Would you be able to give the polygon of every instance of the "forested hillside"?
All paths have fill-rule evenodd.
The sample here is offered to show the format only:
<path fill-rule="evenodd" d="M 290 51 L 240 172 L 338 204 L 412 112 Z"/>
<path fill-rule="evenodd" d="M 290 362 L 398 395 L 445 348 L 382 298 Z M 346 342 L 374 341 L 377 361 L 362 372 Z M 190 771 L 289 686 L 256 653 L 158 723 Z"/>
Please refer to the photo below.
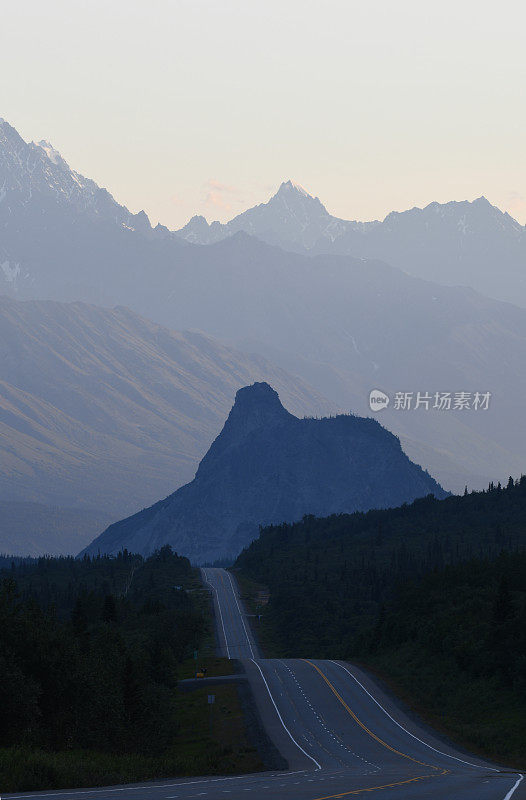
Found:
<path fill-rule="evenodd" d="M 0 787 L 3 791 L 65 785 L 128 780 L 184 771 L 183 758 L 172 745 L 181 724 L 173 691 L 183 662 L 200 645 L 206 625 L 204 610 L 195 589 L 200 583 L 187 559 L 179 557 L 166 547 L 146 560 L 125 552 L 116 558 L 42 558 L 37 561 L 14 561 L 0 572 Z"/>
<path fill-rule="evenodd" d="M 526 629 L 526 477 L 515 483 L 511 478 L 506 487 L 490 486 L 488 490 L 440 500 L 429 497 L 395 509 L 319 519 L 306 517 L 300 524 L 268 528 L 235 562 L 243 576 L 268 586 L 271 599 L 263 615 L 262 632 L 273 655 L 357 659 L 388 677 L 397 689 L 439 726 L 461 741 L 498 759 L 526 763 L 526 705 L 525 701 Z"/>

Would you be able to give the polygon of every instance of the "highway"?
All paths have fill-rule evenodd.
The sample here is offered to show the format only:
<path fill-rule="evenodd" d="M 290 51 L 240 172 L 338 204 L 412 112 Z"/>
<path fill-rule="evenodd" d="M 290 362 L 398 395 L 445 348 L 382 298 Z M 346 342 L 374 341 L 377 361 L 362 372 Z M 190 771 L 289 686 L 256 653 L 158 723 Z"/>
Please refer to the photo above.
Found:
<path fill-rule="evenodd" d="M 247 672 L 264 726 L 294 773 L 280 784 L 281 776 L 267 780 L 268 789 L 264 789 L 260 780 L 255 780 L 250 790 L 257 799 L 271 797 L 295 797 L 309 800 L 366 795 L 397 800 L 424 798 L 456 798 L 468 800 L 517 800 L 526 794 L 521 774 L 504 771 L 475 757 L 457 752 L 410 719 L 361 671 L 344 662 L 296 659 L 262 659 L 242 607 L 235 581 L 229 573 L 220 569 L 203 569 L 203 578 L 213 591 L 220 652 L 228 657 L 241 659 Z"/>
<path fill-rule="evenodd" d="M 288 762 L 289 770 L 234 777 L 176 779 L 162 782 L 69 791 L 4 795 L 8 798 L 83 799 L 187 800 L 192 797 L 210 800 L 248 798 L 253 800 L 333 800 L 337 798 L 370 797 L 383 800 L 521 800 L 526 797 L 525 782 L 519 773 L 504 769 L 453 749 L 402 712 L 392 698 L 386 695 L 370 678 L 355 667 L 344 662 L 303 659 L 262 659 L 241 602 L 235 581 L 226 570 L 207 568 L 202 570 L 203 579 L 213 593 L 219 652 L 227 657 L 242 660 L 263 725 L 274 744 Z"/>

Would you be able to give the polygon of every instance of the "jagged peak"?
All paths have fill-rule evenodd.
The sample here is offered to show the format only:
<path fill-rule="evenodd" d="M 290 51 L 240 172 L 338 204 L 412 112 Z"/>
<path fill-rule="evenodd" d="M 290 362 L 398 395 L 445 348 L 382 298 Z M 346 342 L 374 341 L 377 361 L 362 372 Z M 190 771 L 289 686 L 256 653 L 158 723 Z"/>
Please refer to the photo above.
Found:
<path fill-rule="evenodd" d="M 282 182 L 279 188 L 278 193 L 283 192 L 296 192 L 309 199 L 315 199 L 304 187 L 297 183 L 289 179 L 289 180 Z"/>
<path fill-rule="evenodd" d="M 197 215 L 192 216 L 187 225 L 198 225 L 201 227 L 209 227 L 209 225 L 206 219 L 203 215 L 195 214 Z"/>
<path fill-rule="evenodd" d="M 303 187 L 299 184 L 289 179 L 281 184 L 275 195 L 270 199 L 269 203 L 264 205 L 273 205 L 276 201 L 285 203 L 287 207 L 294 206 L 302 208 L 308 214 L 311 210 L 318 214 L 321 212 L 328 214 L 327 210 L 318 197 L 312 195 Z"/>

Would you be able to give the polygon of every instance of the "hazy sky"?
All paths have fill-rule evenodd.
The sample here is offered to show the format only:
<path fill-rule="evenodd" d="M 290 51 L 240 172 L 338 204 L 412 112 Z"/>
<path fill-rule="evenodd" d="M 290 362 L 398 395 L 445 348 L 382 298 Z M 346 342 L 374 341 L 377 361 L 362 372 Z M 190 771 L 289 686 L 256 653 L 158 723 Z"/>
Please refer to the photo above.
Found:
<path fill-rule="evenodd" d="M 435 200 L 472 199 L 481 195 L 526 223 L 526 6 L 523 1 L 431 0 L 323 0 L 260 0 L 27 0 L 23 3 L 3 3 L 0 27 L 0 112 L 27 140 L 49 139 L 76 170 L 96 180 L 133 211 L 144 208 L 152 219 L 177 228 L 195 212 L 222 221 L 269 196 L 284 179 L 292 178 L 321 199 L 332 213 L 348 219 L 370 219 Z"/>

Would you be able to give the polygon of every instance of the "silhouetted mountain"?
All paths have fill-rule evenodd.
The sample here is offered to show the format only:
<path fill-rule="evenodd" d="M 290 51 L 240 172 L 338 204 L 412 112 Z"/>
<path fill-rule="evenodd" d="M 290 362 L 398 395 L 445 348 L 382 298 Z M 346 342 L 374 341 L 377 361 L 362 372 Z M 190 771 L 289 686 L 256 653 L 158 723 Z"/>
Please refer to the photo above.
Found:
<path fill-rule="evenodd" d="M 319 413 L 332 407 L 312 389 L 259 357 L 242 354 L 198 333 L 177 333 L 145 320 L 123 307 L 111 310 L 79 303 L 65 304 L 48 301 L 16 301 L 0 296 L 0 501 L 35 501 L 49 505 L 99 510 L 100 528 L 90 530 L 91 538 L 110 520 L 129 514 L 190 479 L 211 438 L 217 434 L 239 386 L 260 378 L 277 382 L 290 408 L 300 413 Z M 40 546 L 47 552 L 57 552 L 43 535 Z M 26 535 L 32 539 L 38 531 L 34 526 Z"/>
<path fill-rule="evenodd" d="M 111 526 L 85 550 L 89 553 L 115 553 L 125 548 L 132 552 L 150 553 L 167 543 L 197 563 L 233 556 L 257 536 L 259 525 L 300 519 L 306 514 L 324 514 L 393 506 L 430 493 L 442 498 L 446 494 L 434 480 L 403 453 L 398 439 L 373 420 L 346 415 L 319 419 L 298 419 L 283 408 L 276 392 L 266 383 L 257 383 L 237 391 L 235 402 L 223 429 L 201 462 L 193 481 L 150 508 Z"/>

